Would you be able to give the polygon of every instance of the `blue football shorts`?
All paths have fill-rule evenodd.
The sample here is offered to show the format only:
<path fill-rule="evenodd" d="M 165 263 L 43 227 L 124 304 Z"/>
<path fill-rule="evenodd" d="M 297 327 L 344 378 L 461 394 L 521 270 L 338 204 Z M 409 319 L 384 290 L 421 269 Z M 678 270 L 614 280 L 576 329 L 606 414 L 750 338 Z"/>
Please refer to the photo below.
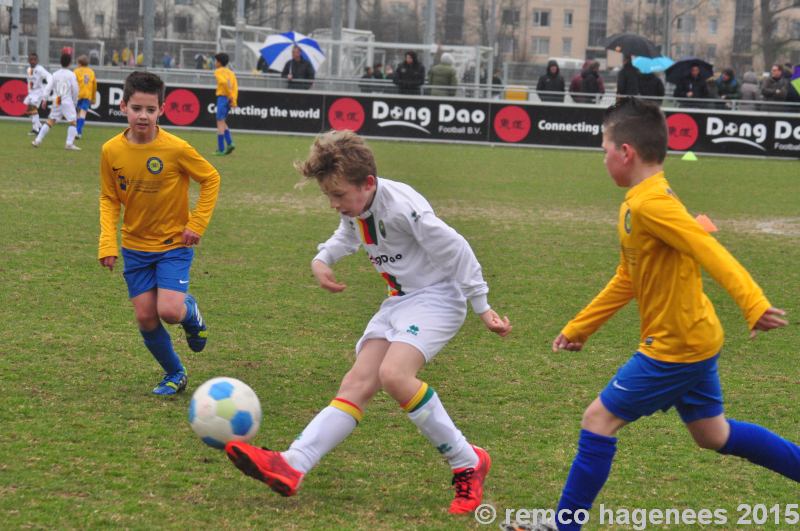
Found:
<path fill-rule="evenodd" d="M 673 363 L 656 360 L 637 351 L 626 364 L 622 366 L 600 394 L 601 401 L 606 408 L 615 415 L 629 422 L 635 421 L 642 416 L 648 416 L 659 410 L 666 411 L 674 406 L 684 423 L 717 416 L 723 413 L 723 398 L 719 378 L 717 365 L 719 354 L 700 362 L 690 363 Z"/>
<path fill-rule="evenodd" d="M 88 99 L 84 98 L 78 100 L 76 106 L 77 109 L 80 110 L 88 111 L 89 110 L 91 105 L 91 101 Z"/>
<path fill-rule="evenodd" d="M 155 288 L 166 289 L 186 293 L 189 287 L 190 271 L 194 250 L 189 247 L 181 247 L 163 252 L 150 252 L 138 251 L 122 248 L 122 256 L 124 260 L 124 266 L 123 275 L 127 283 L 129 298 L 133 298 L 145 292 Z"/>
<path fill-rule="evenodd" d="M 230 107 L 229 103 L 229 99 L 225 96 L 217 96 L 216 109 L 216 120 L 224 120 L 227 116 L 229 112 Z"/>

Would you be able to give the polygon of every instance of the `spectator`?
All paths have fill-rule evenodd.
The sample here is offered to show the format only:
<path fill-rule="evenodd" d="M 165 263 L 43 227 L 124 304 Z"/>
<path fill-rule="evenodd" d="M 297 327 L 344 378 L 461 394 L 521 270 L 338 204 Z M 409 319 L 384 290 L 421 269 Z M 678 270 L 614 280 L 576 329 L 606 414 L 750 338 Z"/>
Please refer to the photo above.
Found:
<path fill-rule="evenodd" d="M 256 69 L 258 72 L 267 73 L 268 69 L 268 65 L 266 61 L 263 56 L 259 55 L 256 66 Z"/>
<path fill-rule="evenodd" d="M 742 89 L 740 84 L 736 78 L 733 69 L 729 68 L 725 68 L 716 82 L 716 86 L 718 97 L 726 102 L 725 107 L 732 108 L 731 100 L 738 100 L 742 98 Z"/>
<path fill-rule="evenodd" d="M 89 51 L 88 57 L 89 65 L 97 66 L 100 65 L 100 55 L 99 50 L 95 49 L 93 49 Z"/>
<path fill-rule="evenodd" d="M 136 60 L 135 64 L 138 66 L 143 66 L 144 64 L 144 56 L 143 52 L 139 52 L 136 56 Z"/>
<path fill-rule="evenodd" d="M 281 76 L 288 80 L 288 88 L 293 89 L 310 89 L 315 78 L 315 71 L 310 62 L 303 58 L 299 46 L 294 46 L 292 50 L 292 59 L 285 64 Z"/>
<path fill-rule="evenodd" d="M 493 99 L 499 99 L 502 94 L 504 84 L 500 74 L 502 73 L 498 68 L 494 73 L 492 79 L 492 89 L 491 94 Z"/>
<path fill-rule="evenodd" d="M 124 65 L 129 66 L 130 60 L 131 62 L 132 53 L 130 49 L 126 46 L 122 51 L 121 54 L 121 64 Z"/>
<path fill-rule="evenodd" d="M 744 103 L 751 101 L 757 101 L 759 98 L 758 76 L 753 71 L 749 71 L 744 74 L 741 89 L 741 96 L 742 102 L 739 106 L 739 109 L 749 111 L 756 111 L 756 104 L 752 103 Z"/>
<path fill-rule="evenodd" d="M 708 99 L 710 95 L 707 83 L 700 76 L 700 66 L 695 64 L 690 67 L 690 73 L 679 81 L 676 85 L 673 95 L 677 98 L 702 99 Z M 682 100 L 679 105 L 683 106 L 700 107 L 705 105 L 702 103 L 690 103 Z"/>
<path fill-rule="evenodd" d="M 536 89 L 540 99 L 543 102 L 564 102 L 565 83 L 563 78 L 560 73 L 560 69 L 558 63 L 554 60 L 550 60 L 547 64 L 547 72 L 539 78 Z"/>
<path fill-rule="evenodd" d="M 569 92 L 572 94 L 581 92 L 580 88 L 583 79 L 582 74 L 585 70 L 589 68 L 593 61 L 590 59 L 586 59 L 580 71 L 576 73 L 572 78 L 570 83 Z M 573 96 L 573 100 L 575 99 Z"/>
<path fill-rule="evenodd" d="M 665 89 L 663 81 L 656 75 L 652 73 L 647 74 L 641 73 L 638 80 L 639 95 L 647 97 L 656 104 L 661 105 L 665 94 Z"/>
<path fill-rule="evenodd" d="M 392 66 L 388 64 L 387 64 L 384 69 L 384 79 L 393 79 L 394 77 L 394 71 Z"/>
<path fill-rule="evenodd" d="M 162 60 L 163 67 L 166 69 L 172 68 L 172 60 L 173 62 L 172 56 L 168 53 L 170 52 L 164 52 L 164 54 Z"/>
<path fill-rule="evenodd" d="M 787 62 L 783 64 L 783 77 L 787 79 L 790 83 L 791 82 L 793 66 L 791 63 Z"/>
<path fill-rule="evenodd" d="M 201 70 L 205 69 L 206 61 L 206 60 L 205 56 L 201 53 L 197 53 L 194 57 L 195 65 L 195 69 Z"/>
<path fill-rule="evenodd" d="M 412 51 L 408 51 L 405 55 L 404 62 L 398 65 L 394 73 L 393 82 L 398 86 L 400 94 L 410 94 L 419 95 L 421 86 L 424 84 L 425 76 L 425 68 L 418 60 L 416 52 Z"/>
<path fill-rule="evenodd" d="M 364 73 L 361 77 L 362 81 L 359 85 L 360 85 L 361 92 L 368 93 L 372 92 L 373 88 L 371 84 L 374 77 L 374 72 L 372 67 L 366 66 L 364 69 Z"/>
<path fill-rule="evenodd" d="M 788 92 L 789 80 L 785 78 L 783 69 L 780 64 L 775 64 L 771 67 L 770 76 L 765 79 L 762 84 L 761 93 L 764 101 L 769 102 L 782 102 L 786 100 Z M 777 112 L 784 111 L 783 107 L 776 105 L 764 105 L 762 110 Z"/>
<path fill-rule="evenodd" d="M 631 55 L 623 55 L 623 66 L 620 70 L 617 77 L 617 90 L 616 92 L 618 96 L 635 96 L 640 93 L 638 84 L 640 72 L 633 66 Z"/>
<path fill-rule="evenodd" d="M 120 62 L 120 55 L 118 50 L 114 49 L 112 53 L 111 62 L 112 66 L 118 66 Z"/>
<path fill-rule="evenodd" d="M 455 96 L 458 83 L 457 73 L 454 67 L 454 57 L 449 53 L 443 53 L 441 57 L 440 63 L 430 69 L 428 81 L 431 86 L 431 95 L 451 97 Z"/>
<path fill-rule="evenodd" d="M 600 77 L 599 72 L 600 64 L 596 61 L 590 61 L 588 66 L 581 71 L 580 76 L 581 80 L 577 92 L 581 95 L 572 95 L 573 100 L 577 103 L 596 103 L 599 97 L 595 95 L 601 95 L 605 93 L 605 89 L 603 81 Z M 572 82 L 570 87 L 572 90 Z"/>
<path fill-rule="evenodd" d="M 380 63 L 376 63 L 373 68 L 373 79 L 377 79 L 381 80 L 386 78 L 385 77 L 383 70 L 383 65 Z"/>

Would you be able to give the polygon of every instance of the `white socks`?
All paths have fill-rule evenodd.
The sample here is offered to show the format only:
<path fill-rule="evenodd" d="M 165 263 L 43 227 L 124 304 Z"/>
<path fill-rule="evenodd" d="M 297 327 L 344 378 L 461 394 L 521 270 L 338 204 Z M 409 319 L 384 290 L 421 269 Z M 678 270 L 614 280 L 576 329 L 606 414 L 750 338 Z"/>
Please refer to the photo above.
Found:
<path fill-rule="evenodd" d="M 41 123 L 40 117 L 37 112 L 36 114 L 31 115 L 32 123 L 32 129 L 37 132 L 40 130 L 42 124 Z"/>
<path fill-rule="evenodd" d="M 66 144 L 68 145 L 72 145 L 77 135 L 77 129 L 74 125 L 70 125 L 68 129 L 67 136 Z"/>
<path fill-rule="evenodd" d="M 49 131 L 50 128 L 48 124 L 44 123 L 45 124 L 42 124 L 37 135 L 36 140 L 37 143 L 41 143 L 42 141 Z"/>
<path fill-rule="evenodd" d="M 306 427 L 300 435 L 282 455 L 291 466 L 302 473 L 305 474 L 318 464 L 322 457 L 342 442 L 355 428 L 361 417 L 361 411 L 354 405 L 348 402 L 344 402 L 340 399 L 335 399 L 331 404 L 318 413 Z"/>

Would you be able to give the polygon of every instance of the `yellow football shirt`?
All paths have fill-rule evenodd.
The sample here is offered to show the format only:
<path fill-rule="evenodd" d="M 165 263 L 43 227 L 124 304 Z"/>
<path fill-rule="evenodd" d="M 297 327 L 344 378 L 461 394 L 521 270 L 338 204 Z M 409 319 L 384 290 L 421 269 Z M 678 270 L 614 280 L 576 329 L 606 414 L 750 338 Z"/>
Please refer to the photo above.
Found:
<path fill-rule="evenodd" d="M 762 291 L 741 264 L 714 238 L 699 225 L 672 191 L 663 173 L 659 172 L 631 188 L 627 193 L 620 209 L 618 229 L 621 245 L 620 263 L 614 276 L 594 300 L 566 325 L 562 333 L 572 341 L 583 342 L 620 308 L 635 298 L 639 306 L 640 322 L 640 352 L 660 361 L 687 363 L 701 361 L 718 354 L 725 336 L 712 304 L 703 291 L 701 267 L 728 291 L 742 311 L 751 330 L 770 305 Z"/>
<path fill-rule="evenodd" d="M 210 221 L 219 192 L 220 176 L 216 169 L 185 141 L 159 128 L 155 140 L 147 144 L 131 144 L 125 136 L 127 131 L 115 136 L 103 145 L 100 168 L 100 233 L 98 258 L 118 255 L 116 231 L 122 204 L 125 208 L 121 232 L 123 247 L 137 251 L 160 252 L 182 247 L 182 233 L 186 228 L 202 235 Z M 194 210 L 189 210 L 189 178 L 200 184 L 200 194 Z"/>
<path fill-rule="evenodd" d="M 231 107 L 237 107 L 238 89 L 238 84 L 237 79 L 233 71 L 226 67 L 216 68 L 214 74 L 216 79 L 217 85 L 215 94 L 218 96 L 224 96 L 229 99 Z"/>
<path fill-rule="evenodd" d="M 94 71 L 88 67 L 79 67 L 74 70 L 78 83 L 79 88 L 78 99 L 87 99 L 93 102 L 95 98 L 97 87 L 96 77 Z"/>

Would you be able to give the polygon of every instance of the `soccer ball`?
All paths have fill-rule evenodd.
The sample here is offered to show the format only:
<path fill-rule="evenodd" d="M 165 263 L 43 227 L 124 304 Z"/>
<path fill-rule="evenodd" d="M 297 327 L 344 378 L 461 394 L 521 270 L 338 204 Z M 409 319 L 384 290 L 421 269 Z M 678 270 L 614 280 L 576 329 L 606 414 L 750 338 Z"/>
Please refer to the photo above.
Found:
<path fill-rule="evenodd" d="M 188 419 L 193 430 L 207 445 L 222 450 L 227 442 L 234 440 L 247 442 L 254 438 L 259 428 L 262 418 L 262 412 L 260 402 L 254 391 L 242 381 L 227 377 L 217 377 L 203 383 L 194 393 L 189 406 Z"/>

